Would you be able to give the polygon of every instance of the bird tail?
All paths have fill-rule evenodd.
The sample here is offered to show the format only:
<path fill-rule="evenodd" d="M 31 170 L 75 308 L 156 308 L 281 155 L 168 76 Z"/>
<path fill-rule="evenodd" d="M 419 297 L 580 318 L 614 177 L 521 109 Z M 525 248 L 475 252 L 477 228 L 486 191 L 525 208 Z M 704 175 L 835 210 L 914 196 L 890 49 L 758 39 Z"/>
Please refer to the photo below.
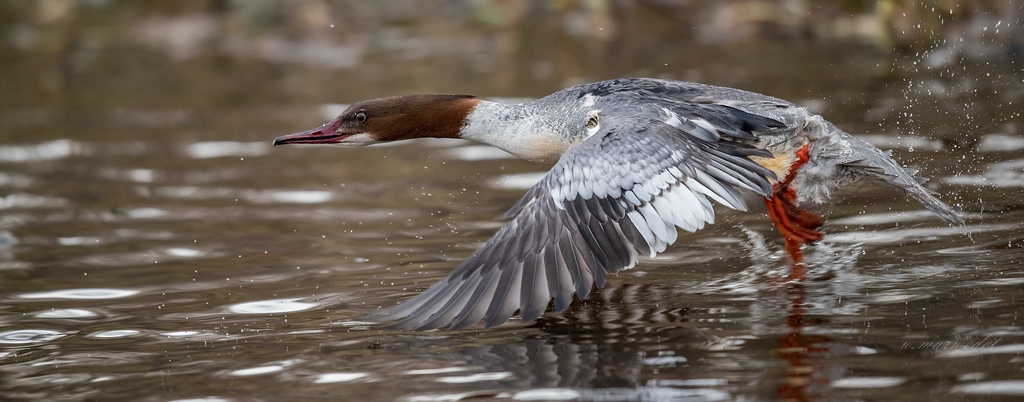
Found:
<path fill-rule="evenodd" d="M 902 190 L 917 200 L 927 209 L 943 220 L 963 226 L 964 220 L 960 213 L 936 197 L 934 193 L 921 185 L 928 179 L 920 178 L 915 169 L 905 168 L 891 158 L 890 153 L 881 150 L 865 141 L 834 128 L 840 135 L 840 139 L 847 142 L 852 153 L 845 161 L 840 161 L 841 165 L 846 167 L 858 176 L 866 177 L 890 187 Z"/>

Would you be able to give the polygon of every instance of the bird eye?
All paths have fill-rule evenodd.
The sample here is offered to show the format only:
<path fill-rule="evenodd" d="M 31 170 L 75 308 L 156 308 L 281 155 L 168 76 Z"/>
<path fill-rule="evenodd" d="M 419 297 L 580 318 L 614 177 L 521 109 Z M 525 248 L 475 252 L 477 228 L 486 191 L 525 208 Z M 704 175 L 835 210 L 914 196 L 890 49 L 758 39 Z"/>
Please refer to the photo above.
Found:
<path fill-rule="evenodd" d="M 355 120 L 359 123 L 365 122 L 367 119 L 366 113 L 360 112 L 355 115 Z"/>
<path fill-rule="evenodd" d="M 595 115 L 591 115 L 593 116 L 590 116 L 586 123 L 586 128 L 591 129 L 595 128 L 598 124 L 598 117 Z"/>

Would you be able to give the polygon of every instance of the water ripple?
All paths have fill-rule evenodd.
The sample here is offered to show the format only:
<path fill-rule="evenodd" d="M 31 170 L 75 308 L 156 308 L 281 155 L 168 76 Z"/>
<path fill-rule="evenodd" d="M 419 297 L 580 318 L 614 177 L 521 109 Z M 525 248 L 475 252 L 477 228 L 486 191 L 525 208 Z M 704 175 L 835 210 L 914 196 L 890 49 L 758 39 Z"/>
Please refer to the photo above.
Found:
<path fill-rule="evenodd" d="M 329 191 L 315 190 L 239 190 L 227 188 L 206 188 L 194 186 L 176 186 L 174 187 L 163 187 L 155 189 L 154 192 L 157 196 L 171 198 L 198 199 L 242 199 L 249 202 L 258 204 L 275 203 L 310 204 L 327 202 L 334 198 L 334 193 Z"/>
<path fill-rule="evenodd" d="M 300 362 L 300 360 L 286 360 L 262 366 L 236 370 L 229 373 L 232 376 L 252 376 L 273 373 L 281 371 L 285 368 L 296 364 Z"/>
<path fill-rule="evenodd" d="M 54 340 L 68 335 L 61 332 L 49 330 L 27 329 L 22 330 L 16 330 L 0 332 L 0 344 L 23 344 L 45 342 Z"/>
<path fill-rule="evenodd" d="M 1006 380 L 1002 381 L 990 381 L 956 386 L 952 388 L 951 392 L 958 393 L 980 395 L 1005 395 L 1024 396 L 1024 380 Z"/>
<path fill-rule="evenodd" d="M 236 376 L 250 376 L 266 374 L 277 372 L 282 370 L 285 368 L 282 366 L 260 366 L 262 367 L 257 367 L 232 371 L 229 375 Z"/>
<path fill-rule="evenodd" d="M 491 187 L 501 189 L 508 189 L 523 190 L 528 189 L 534 185 L 542 179 L 546 173 L 544 172 L 532 172 L 528 173 L 512 174 L 500 176 L 493 182 L 489 184 Z"/>
<path fill-rule="evenodd" d="M 186 248 L 170 248 L 165 251 L 167 255 L 176 257 L 189 258 L 193 258 L 200 257 L 206 254 L 204 251 Z"/>
<path fill-rule="evenodd" d="M 348 382 L 363 378 L 369 375 L 366 373 L 340 373 L 327 373 L 319 375 L 314 382 L 318 384 L 331 383 Z"/>
<path fill-rule="evenodd" d="M 467 161 L 479 161 L 486 160 L 509 159 L 515 158 L 514 156 L 498 148 L 486 145 L 466 145 L 468 146 L 455 147 L 444 151 L 444 155 L 449 158 Z"/>
<path fill-rule="evenodd" d="M 0 146 L 0 162 L 9 162 L 18 163 L 40 161 L 66 158 L 73 155 L 86 154 L 86 148 L 82 144 L 66 139 L 61 139 L 34 145 L 14 145 Z"/>
<path fill-rule="evenodd" d="M 513 395 L 511 399 L 513 400 L 526 401 L 554 401 L 571 400 L 579 398 L 581 394 L 575 390 L 562 388 L 543 388 L 518 392 Z"/>
<path fill-rule="evenodd" d="M 727 401 L 732 399 L 729 393 L 714 389 L 683 389 L 667 387 L 641 387 L 639 388 L 607 388 L 592 390 L 581 390 L 581 397 L 585 400 L 618 401 L 685 401 L 698 402 Z"/>
<path fill-rule="evenodd" d="M 23 175 L 19 174 L 0 172 L 0 186 L 7 186 L 23 188 L 26 187 L 30 187 L 33 183 L 34 179 L 30 176 Z"/>
<path fill-rule="evenodd" d="M 467 370 L 466 368 L 456 367 L 443 367 L 445 368 L 425 369 L 407 370 L 401 374 L 408 375 L 426 375 L 447 373 L 454 372 L 458 372 Z"/>
<path fill-rule="evenodd" d="M 126 211 L 126 215 L 130 218 L 135 219 L 150 219 L 159 218 L 169 214 L 167 211 L 161 209 L 149 207 L 144 207 L 140 208 L 136 208 Z"/>
<path fill-rule="evenodd" d="M 151 169 L 126 169 L 104 168 L 97 171 L 97 176 L 105 179 L 127 181 L 139 183 L 152 183 L 158 175 L 158 173 Z"/>
<path fill-rule="evenodd" d="M 298 302 L 298 298 L 284 299 L 269 300 L 250 302 L 233 305 L 227 309 L 231 312 L 241 314 L 268 314 L 294 312 L 308 310 L 317 307 L 319 304 Z"/>
<path fill-rule="evenodd" d="M 409 396 L 398 400 L 409 402 L 448 402 L 461 401 L 470 399 L 489 398 L 494 398 L 499 395 L 497 392 L 488 390 L 479 390 L 467 392 L 448 394 L 439 394 L 421 395 Z"/>
<path fill-rule="evenodd" d="M 135 336 L 141 334 L 141 331 L 135 330 L 109 330 L 105 331 L 101 331 L 97 332 L 87 335 L 87 337 L 99 339 L 110 339 L 130 337 Z"/>
<path fill-rule="evenodd" d="M 1024 353 L 1024 344 L 1010 344 L 990 347 L 968 347 L 957 349 L 941 350 L 936 353 L 936 357 L 945 358 L 975 357 L 979 356 L 997 354 L 1019 354 Z"/>
<path fill-rule="evenodd" d="M 250 156 L 261 156 L 269 152 L 272 144 L 268 141 L 248 142 L 248 143 L 228 141 L 216 141 L 212 142 L 201 142 L 190 144 L 186 149 L 185 153 L 192 158 L 201 159 L 231 156 L 237 156 L 241 157 Z"/>
<path fill-rule="evenodd" d="M 651 366 L 674 367 L 678 364 L 686 363 L 688 359 L 684 356 L 674 356 L 672 351 L 661 351 L 657 357 L 648 357 L 641 360 L 642 364 Z"/>
<path fill-rule="evenodd" d="M 329 201 L 333 198 L 333 193 L 328 191 L 318 191 L 279 190 L 275 191 L 257 191 L 245 192 L 244 196 L 248 201 L 256 203 L 295 203 L 302 204 L 323 203 Z"/>
<path fill-rule="evenodd" d="M 876 146 L 884 149 L 901 148 L 913 150 L 934 151 L 939 151 L 944 148 L 942 141 L 924 137 L 903 134 L 903 135 L 896 136 L 885 134 L 860 134 L 855 136 Z"/>
<path fill-rule="evenodd" d="M 210 332 L 187 330 L 181 330 L 179 331 L 163 332 L 158 335 L 170 339 L 189 340 L 210 339 L 222 337 L 221 335 L 214 332 Z"/>
<path fill-rule="evenodd" d="M 905 211 L 882 213 L 864 214 L 829 220 L 829 224 L 848 225 L 876 225 L 917 221 L 924 221 L 934 219 L 934 214 L 926 210 L 914 210 L 912 211 Z"/>
<path fill-rule="evenodd" d="M 69 299 L 88 300 L 111 299 L 129 297 L 138 294 L 139 290 L 118 289 L 90 288 L 92 289 L 73 289 L 34 293 L 23 294 L 17 297 L 24 299 Z"/>
<path fill-rule="evenodd" d="M 889 244 L 913 241 L 933 241 L 945 237 L 965 234 L 964 229 L 958 226 L 943 227 L 906 228 L 902 229 L 869 231 L 851 231 L 826 235 L 826 240 L 835 243 L 854 244 L 858 243 L 867 244 Z M 1012 230 L 1021 227 L 1021 223 L 1007 223 L 1003 224 L 970 225 L 970 232 L 977 233 Z"/>
<path fill-rule="evenodd" d="M 1005 134 L 989 134 L 983 136 L 977 143 L 977 150 L 983 152 L 1003 152 L 1014 151 L 1024 149 L 1024 137 Z"/>
<path fill-rule="evenodd" d="M 98 314 L 89 310 L 81 309 L 53 309 L 53 310 L 36 313 L 34 316 L 38 318 L 68 319 L 97 317 Z"/>
<path fill-rule="evenodd" d="M 985 186 L 1004 188 L 1024 187 L 1024 158 L 988 164 L 985 171 L 979 175 L 961 175 L 950 177 L 944 179 L 947 183 L 964 185 Z"/>
<path fill-rule="evenodd" d="M 99 245 L 101 241 L 99 237 L 91 236 L 75 236 L 73 237 L 61 237 L 57 238 L 57 243 L 62 246 L 70 246 L 93 245 Z"/>
<path fill-rule="evenodd" d="M 511 377 L 513 373 L 507 372 L 493 372 L 491 373 L 481 373 L 464 376 L 458 376 L 442 377 L 435 380 L 437 382 L 452 384 L 460 384 L 499 380 Z"/>
<path fill-rule="evenodd" d="M 902 384 L 907 381 L 905 378 L 895 377 L 849 377 L 836 380 L 829 385 L 834 388 L 856 388 L 860 389 L 867 388 L 883 388 L 897 386 Z"/>
<path fill-rule="evenodd" d="M 18 193 L 14 194 L 10 194 L 6 196 L 0 197 L 0 209 L 27 208 L 56 208 L 63 207 L 68 205 L 68 201 L 61 198 L 45 196 L 41 196 L 23 193 Z"/>

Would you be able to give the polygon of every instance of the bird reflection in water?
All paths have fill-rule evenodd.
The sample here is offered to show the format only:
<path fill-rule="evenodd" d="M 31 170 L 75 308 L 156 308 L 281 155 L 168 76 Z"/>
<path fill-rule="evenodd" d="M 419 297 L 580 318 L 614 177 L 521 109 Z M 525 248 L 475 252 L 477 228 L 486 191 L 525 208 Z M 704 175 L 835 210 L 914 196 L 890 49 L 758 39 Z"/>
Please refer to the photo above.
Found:
<path fill-rule="evenodd" d="M 666 345 L 685 345 L 700 344 L 705 338 L 688 317 L 689 310 L 675 287 L 631 284 L 607 288 L 596 292 L 581 303 L 576 303 L 563 313 L 545 315 L 530 327 L 544 331 L 543 339 L 529 339 L 525 341 L 527 362 L 519 367 L 527 371 L 526 375 L 540 381 L 543 385 L 574 388 L 607 387 L 637 388 L 646 385 L 641 373 L 645 368 L 644 356 L 650 353 L 664 352 Z"/>
<path fill-rule="evenodd" d="M 498 332 L 468 333 L 468 338 L 453 334 L 467 344 L 454 348 L 446 359 L 452 367 L 468 368 L 471 372 L 489 374 L 489 385 L 473 392 L 477 396 L 497 395 L 508 390 L 541 389 L 569 389 L 579 393 L 583 400 L 607 398 L 613 400 L 729 400 L 765 385 L 774 388 L 781 399 L 792 401 L 812 400 L 824 393 L 828 384 L 822 363 L 828 348 L 829 337 L 804 333 L 808 328 L 825 323 L 821 318 L 808 317 L 807 295 L 803 283 L 793 283 L 784 294 L 771 292 L 752 306 L 723 299 L 713 300 L 695 296 L 693 287 L 647 284 L 630 284 L 606 287 L 561 313 L 545 315 L 527 327 L 508 328 L 518 334 Z M 757 311 L 752 318 L 747 309 L 762 310 L 763 303 L 788 305 L 785 333 L 778 338 L 778 347 L 771 350 L 786 363 L 783 371 L 778 360 L 749 359 L 749 348 L 761 344 L 746 337 L 729 336 L 759 321 L 782 323 L 781 316 L 759 317 Z M 384 348 L 399 348 L 410 351 L 423 350 L 423 345 L 391 345 Z M 766 372 L 771 373 L 764 382 L 748 382 L 751 377 L 763 376 Z M 486 334 L 499 337 L 490 341 L 478 336 Z M 724 309 L 732 313 L 711 312 Z M 519 339 L 511 342 L 508 335 Z M 465 378 L 478 378 L 479 373 Z"/>
<path fill-rule="evenodd" d="M 778 390 L 778 396 L 787 401 L 810 401 L 815 395 L 815 390 L 827 386 L 828 382 L 827 377 L 821 375 L 821 366 L 814 366 L 814 361 L 821 361 L 823 356 L 828 353 L 828 348 L 822 345 L 832 341 L 826 336 L 820 335 L 804 334 L 805 325 L 812 325 L 824 323 L 824 319 L 807 317 L 806 291 L 803 283 L 795 282 L 790 285 L 788 293 L 790 305 L 786 321 L 788 333 L 779 339 L 779 348 L 777 352 L 787 363 L 786 377 Z"/>
<path fill-rule="evenodd" d="M 585 394 L 595 388 L 621 395 L 629 400 L 649 400 L 652 395 L 654 399 L 665 399 L 666 393 L 679 391 L 650 384 L 651 363 L 644 357 L 657 355 L 673 348 L 681 348 L 677 366 L 687 370 L 688 345 L 699 345 L 706 340 L 699 323 L 691 320 L 684 296 L 686 290 L 672 286 L 652 285 L 623 285 L 607 287 L 594 292 L 585 301 L 575 303 L 562 313 L 545 315 L 529 325 L 527 335 L 519 341 L 480 345 L 480 339 L 472 340 L 471 344 L 457 349 L 453 358 L 463 362 L 452 366 L 471 367 L 474 371 L 509 374 L 493 382 L 497 390 L 551 388 L 575 389 Z M 390 345 L 411 351 L 422 348 L 413 345 Z M 677 365 L 669 361 L 661 368 L 668 371 Z M 682 390 L 692 393 L 697 390 Z"/>

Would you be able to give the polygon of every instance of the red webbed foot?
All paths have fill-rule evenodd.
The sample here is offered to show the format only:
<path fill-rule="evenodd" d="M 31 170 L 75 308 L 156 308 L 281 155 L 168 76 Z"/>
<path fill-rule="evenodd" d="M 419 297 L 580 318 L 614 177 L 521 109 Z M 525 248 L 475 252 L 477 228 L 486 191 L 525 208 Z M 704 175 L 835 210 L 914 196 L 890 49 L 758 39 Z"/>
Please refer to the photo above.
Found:
<path fill-rule="evenodd" d="M 806 266 L 803 261 L 801 246 L 819 241 L 824 236 L 817 229 L 823 225 L 823 221 L 820 216 L 800 207 L 796 203 L 796 192 L 790 185 L 798 169 L 809 161 L 808 144 L 801 147 L 797 152 L 797 161 L 791 166 L 790 171 L 786 178 L 773 186 L 773 192 L 772 197 L 765 200 L 769 216 L 776 227 L 784 237 L 787 251 L 791 259 L 791 279 L 803 279 L 806 272 Z"/>

